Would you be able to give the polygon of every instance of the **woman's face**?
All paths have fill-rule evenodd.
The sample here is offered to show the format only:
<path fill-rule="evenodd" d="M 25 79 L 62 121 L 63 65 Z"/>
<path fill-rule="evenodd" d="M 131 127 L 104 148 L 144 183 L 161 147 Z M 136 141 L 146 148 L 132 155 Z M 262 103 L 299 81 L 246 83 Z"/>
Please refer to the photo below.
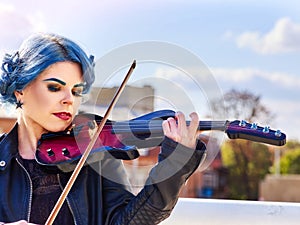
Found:
<path fill-rule="evenodd" d="M 70 124 L 78 110 L 82 99 L 81 95 L 84 87 L 81 68 L 78 64 L 71 62 L 58 62 L 50 66 L 45 70 L 20 93 L 16 93 L 17 99 L 23 101 L 22 110 L 23 121 L 28 125 L 43 132 L 49 131 L 54 132 L 65 130 Z"/>

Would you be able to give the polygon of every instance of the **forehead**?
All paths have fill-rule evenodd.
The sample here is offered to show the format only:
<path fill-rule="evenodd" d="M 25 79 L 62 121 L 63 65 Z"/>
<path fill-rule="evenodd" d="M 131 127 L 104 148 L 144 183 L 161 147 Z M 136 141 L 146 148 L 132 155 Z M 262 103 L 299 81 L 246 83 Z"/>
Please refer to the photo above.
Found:
<path fill-rule="evenodd" d="M 43 80 L 51 78 L 56 78 L 61 80 L 67 83 L 73 83 L 75 84 L 83 81 L 83 77 L 81 68 L 79 64 L 72 62 L 67 61 L 63 62 L 58 62 L 51 65 L 42 72 L 37 78 L 37 80 Z"/>

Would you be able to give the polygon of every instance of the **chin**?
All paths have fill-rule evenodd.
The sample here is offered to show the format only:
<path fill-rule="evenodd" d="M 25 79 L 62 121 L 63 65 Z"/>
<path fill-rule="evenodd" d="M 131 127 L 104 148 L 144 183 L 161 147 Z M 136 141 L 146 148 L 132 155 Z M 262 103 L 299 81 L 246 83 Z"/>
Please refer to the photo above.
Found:
<path fill-rule="evenodd" d="M 67 124 L 69 125 L 65 125 L 53 127 L 49 127 L 48 131 L 51 132 L 59 132 L 64 131 L 71 125 Z"/>

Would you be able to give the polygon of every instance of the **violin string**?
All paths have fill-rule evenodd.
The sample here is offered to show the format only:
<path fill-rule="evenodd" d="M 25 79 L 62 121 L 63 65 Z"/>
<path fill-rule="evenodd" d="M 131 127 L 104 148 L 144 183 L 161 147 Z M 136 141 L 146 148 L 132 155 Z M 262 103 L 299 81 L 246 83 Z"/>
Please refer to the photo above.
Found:
<path fill-rule="evenodd" d="M 108 124 L 109 126 L 120 127 L 139 127 L 147 125 L 151 125 L 151 127 L 162 127 L 162 122 L 157 122 L 155 123 L 147 121 L 140 121 L 138 122 L 117 122 L 109 124 Z M 220 126 L 225 125 L 225 121 L 201 121 L 199 125 L 200 125 L 200 127 L 208 128 L 216 126 L 216 127 Z M 188 120 L 187 125 L 189 125 L 189 121 Z"/>
<path fill-rule="evenodd" d="M 162 120 L 156 120 L 158 121 L 153 120 L 149 122 L 149 120 L 138 120 L 140 121 L 135 121 L 117 122 L 113 122 L 103 128 L 103 130 L 109 130 L 113 129 L 114 131 L 123 132 L 133 131 L 133 130 L 138 132 L 139 131 L 151 130 L 151 132 L 160 131 L 161 133 L 162 129 Z M 226 126 L 226 121 L 200 121 L 199 124 L 199 130 L 225 130 Z M 81 131 L 85 131 L 90 129 L 85 127 L 85 128 L 81 129 Z M 187 125 L 189 125 L 190 121 L 187 121 Z M 99 120 L 95 121 L 99 123 Z"/>

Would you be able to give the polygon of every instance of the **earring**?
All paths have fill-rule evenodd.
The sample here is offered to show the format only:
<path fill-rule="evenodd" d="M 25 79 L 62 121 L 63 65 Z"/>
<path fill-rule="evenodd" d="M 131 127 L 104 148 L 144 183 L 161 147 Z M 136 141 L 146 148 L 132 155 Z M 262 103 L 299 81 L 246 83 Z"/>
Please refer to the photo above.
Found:
<path fill-rule="evenodd" d="M 22 107 L 23 103 L 19 100 L 17 100 L 16 105 L 16 109 L 21 108 L 22 110 Z"/>

